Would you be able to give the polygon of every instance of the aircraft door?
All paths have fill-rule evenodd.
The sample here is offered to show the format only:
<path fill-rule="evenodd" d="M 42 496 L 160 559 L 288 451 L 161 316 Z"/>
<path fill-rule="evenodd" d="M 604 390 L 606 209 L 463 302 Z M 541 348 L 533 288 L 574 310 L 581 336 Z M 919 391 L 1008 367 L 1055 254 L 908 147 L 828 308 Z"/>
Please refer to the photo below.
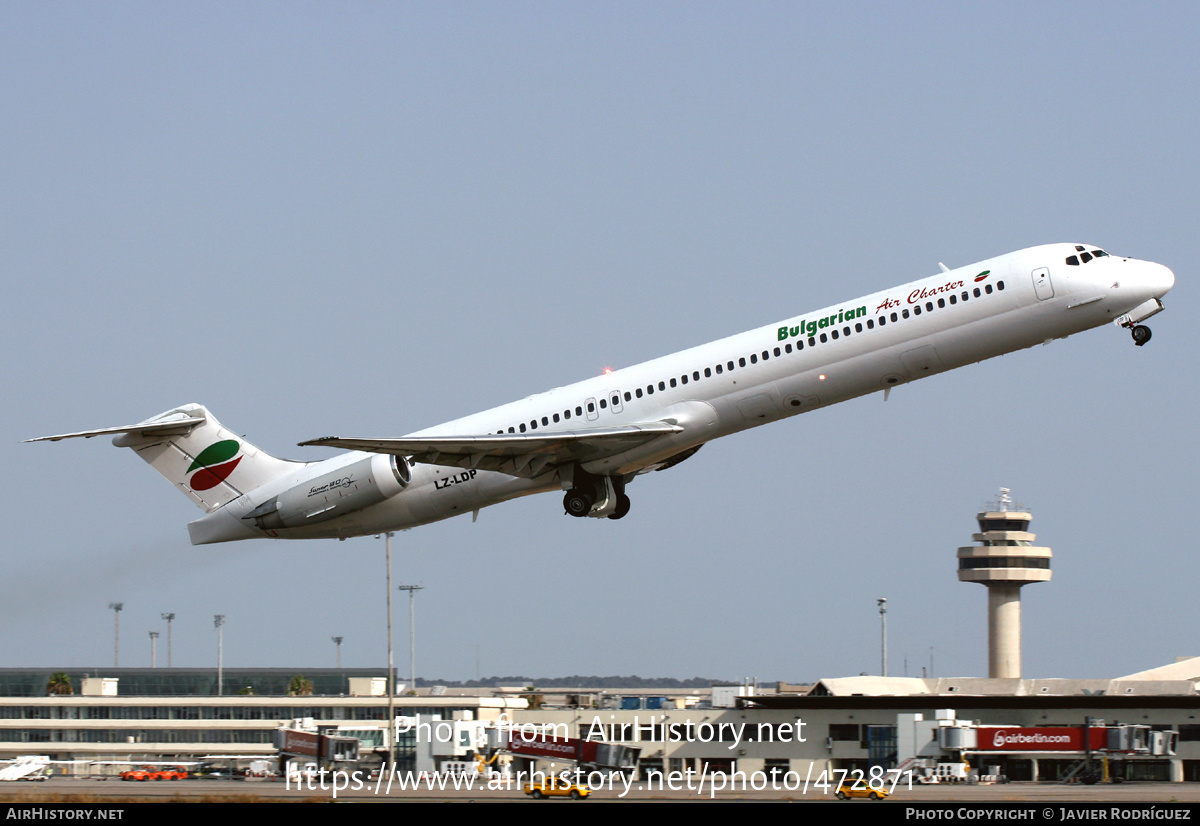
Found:
<path fill-rule="evenodd" d="M 1054 290 L 1050 275 L 1049 269 L 1044 267 L 1036 269 L 1032 272 L 1032 277 L 1035 294 L 1039 300 L 1046 300 L 1054 297 Z"/>

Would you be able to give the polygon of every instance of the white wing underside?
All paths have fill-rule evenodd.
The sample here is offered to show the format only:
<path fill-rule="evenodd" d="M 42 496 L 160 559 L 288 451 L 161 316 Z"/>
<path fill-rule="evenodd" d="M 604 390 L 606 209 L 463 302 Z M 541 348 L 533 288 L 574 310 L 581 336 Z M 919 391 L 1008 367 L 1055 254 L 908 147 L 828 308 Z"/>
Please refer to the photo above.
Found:
<path fill-rule="evenodd" d="M 298 443 L 302 446 L 328 446 L 370 452 L 406 456 L 419 463 L 495 471 L 522 478 L 534 478 L 551 468 L 576 462 L 587 462 L 618 454 L 665 435 L 682 432 L 684 427 L 668 422 L 654 422 L 623 426 L 531 434 L 494 434 L 474 436 L 434 436 L 392 439 L 326 437 Z"/>

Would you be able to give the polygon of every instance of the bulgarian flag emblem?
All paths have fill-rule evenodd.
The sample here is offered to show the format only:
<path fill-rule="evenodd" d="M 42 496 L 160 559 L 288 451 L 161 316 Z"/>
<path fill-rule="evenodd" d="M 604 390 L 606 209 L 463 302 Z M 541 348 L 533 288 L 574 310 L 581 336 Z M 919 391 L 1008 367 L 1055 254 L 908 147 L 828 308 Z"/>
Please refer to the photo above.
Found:
<path fill-rule="evenodd" d="M 200 491 L 209 490 L 227 479 L 243 458 L 237 455 L 241 445 L 235 440 L 224 440 L 215 443 L 204 449 L 193 461 L 186 472 L 190 474 L 196 470 L 189 483 L 193 490 Z"/>

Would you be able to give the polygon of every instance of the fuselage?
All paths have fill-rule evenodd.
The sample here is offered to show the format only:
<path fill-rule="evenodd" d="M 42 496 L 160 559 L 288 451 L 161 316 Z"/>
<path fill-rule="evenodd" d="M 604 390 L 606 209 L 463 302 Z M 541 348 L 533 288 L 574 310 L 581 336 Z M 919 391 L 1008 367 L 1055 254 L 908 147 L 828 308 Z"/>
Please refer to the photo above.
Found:
<path fill-rule="evenodd" d="M 628 479 L 716 438 L 868 394 L 1109 323 L 1152 300 L 1160 299 L 1174 284 L 1174 274 L 1161 264 L 1109 255 L 1091 245 L 1055 244 L 1025 249 L 771 323 L 766 326 L 552 390 L 411 434 L 415 437 L 551 433 L 625 424 L 670 421 L 681 429 L 631 449 L 583 464 L 586 473 Z M 561 488 L 561 476 L 554 467 L 531 479 L 490 471 L 422 463 L 413 466 L 411 482 L 401 495 L 326 522 L 267 533 L 282 538 L 348 537 L 414 527 L 529 494 Z M 349 452 L 325 461 L 297 466 L 334 468 L 360 461 L 366 454 Z M 242 518 L 246 506 L 230 502 L 228 518 Z M 281 478 L 276 487 L 295 483 Z"/>

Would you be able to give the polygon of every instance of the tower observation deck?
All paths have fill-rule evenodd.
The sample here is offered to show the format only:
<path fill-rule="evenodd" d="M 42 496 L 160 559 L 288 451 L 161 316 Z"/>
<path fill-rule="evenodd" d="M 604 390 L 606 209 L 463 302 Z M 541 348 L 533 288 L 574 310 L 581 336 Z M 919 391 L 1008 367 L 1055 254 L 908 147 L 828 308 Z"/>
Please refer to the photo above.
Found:
<path fill-rule="evenodd" d="M 1051 548 L 1032 546 L 1036 535 L 1027 531 L 1032 517 L 1023 507 L 1012 502 L 1009 489 L 1001 487 L 999 496 L 992 509 L 976 514 L 980 532 L 972 535 L 977 545 L 957 548 L 959 581 L 980 583 L 988 588 L 989 678 L 1021 678 L 1021 611 L 1020 590 L 1024 585 L 1051 580 Z"/>

